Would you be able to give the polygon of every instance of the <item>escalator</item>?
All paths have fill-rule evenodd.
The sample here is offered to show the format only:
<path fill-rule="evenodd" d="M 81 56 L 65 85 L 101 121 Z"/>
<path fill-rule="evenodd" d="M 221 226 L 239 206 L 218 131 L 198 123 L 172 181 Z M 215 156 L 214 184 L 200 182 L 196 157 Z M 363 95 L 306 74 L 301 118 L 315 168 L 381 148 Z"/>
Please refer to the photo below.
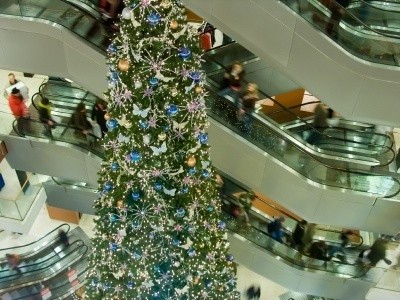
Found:
<path fill-rule="evenodd" d="M 258 273 L 284 286 L 290 285 L 286 277 L 281 275 L 285 273 L 300 272 L 303 276 L 308 277 L 309 283 L 303 287 L 295 289 L 308 293 L 314 291 L 311 286 L 321 285 L 327 278 L 331 282 L 342 281 L 351 286 L 355 283 L 362 291 L 364 283 L 368 286 L 380 280 L 383 270 L 379 268 L 368 270 L 356 262 L 360 251 L 369 247 L 363 244 L 363 240 L 356 232 L 354 242 L 348 245 L 345 250 L 346 254 L 345 260 L 337 256 L 327 263 L 311 258 L 305 254 L 301 254 L 290 246 L 290 240 L 294 227 L 299 220 L 259 198 L 254 199 L 252 203 L 259 202 L 257 207 L 253 206 L 247 213 L 249 222 L 248 226 L 236 212 L 241 203 L 239 194 L 248 192 L 243 186 L 224 176 L 224 186 L 222 200 L 222 217 L 228 229 L 230 240 L 239 240 L 244 244 L 240 247 L 236 241 L 231 243 L 231 250 L 235 255 L 235 261 L 245 266 L 249 265 L 250 260 L 240 254 L 241 247 L 245 247 L 247 255 L 251 256 L 255 249 L 260 249 L 264 256 L 259 259 L 269 258 L 287 266 L 288 270 L 283 270 L 280 276 L 267 275 L 266 270 L 257 269 Z M 273 209 L 278 213 L 286 217 L 284 232 L 284 242 L 280 243 L 273 239 L 267 231 L 267 225 L 273 218 L 266 214 L 260 204 Z M 339 237 L 341 231 L 330 230 L 322 227 L 317 232 L 318 239 L 324 239 L 329 248 L 337 246 L 341 241 Z M 336 299 L 344 299 L 340 295 L 348 288 L 336 285 Z M 332 297 L 332 292 L 327 288 L 319 290 L 318 295 L 326 297 Z M 61 178 L 56 183 L 67 188 L 72 183 L 63 183 Z M 310 278 L 314 273 L 318 273 L 318 277 Z M 77 185 L 75 189 L 81 189 Z"/>
<path fill-rule="evenodd" d="M 398 61 L 399 38 L 385 36 L 360 23 L 361 29 L 356 26 L 351 26 L 343 20 L 354 19 L 353 14 L 347 13 L 341 20 L 338 39 L 332 39 L 324 34 L 331 12 L 317 0 L 293 1 L 235 1 L 228 12 L 225 8 L 228 4 L 223 1 L 206 0 L 201 3 L 193 0 L 183 0 L 184 4 L 240 43 L 244 45 L 259 57 L 276 67 L 291 79 L 349 119 L 377 124 L 398 125 L 399 121 L 392 111 L 393 107 L 397 107 L 397 95 L 399 91 Z M 236 14 L 251 21 L 244 24 L 237 22 Z M 306 2 L 307 10 L 299 10 L 299 2 Z M 377 99 L 379 99 L 379 110 L 372 109 L 378 105 Z"/>
<path fill-rule="evenodd" d="M 78 261 L 86 254 L 88 247 L 80 240 L 76 240 L 70 244 L 67 248 L 63 248 L 58 252 L 48 257 L 43 258 L 29 259 L 22 261 L 18 267 L 23 272 L 21 277 L 16 271 L 10 270 L 8 268 L 0 270 L 0 293 L 4 293 L 30 285 L 41 282 L 61 272 L 71 264 Z"/>

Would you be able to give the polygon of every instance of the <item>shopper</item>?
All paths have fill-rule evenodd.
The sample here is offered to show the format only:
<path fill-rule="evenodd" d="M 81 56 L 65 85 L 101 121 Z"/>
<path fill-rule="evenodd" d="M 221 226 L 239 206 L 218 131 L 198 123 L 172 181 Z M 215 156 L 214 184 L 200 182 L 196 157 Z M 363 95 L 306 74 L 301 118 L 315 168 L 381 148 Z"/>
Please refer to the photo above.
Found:
<path fill-rule="evenodd" d="M 55 122 L 52 117 L 51 114 L 51 104 L 48 98 L 43 97 L 39 102 L 38 104 L 39 110 L 38 109 L 39 115 L 39 120 L 43 123 L 44 127 L 44 129 L 43 134 L 48 137 L 53 138 L 51 129 L 55 127 Z"/>
<path fill-rule="evenodd" d="M 306 220 L 302 220 L 299 222 L 297 222 L 296 226 L 292 234 L 292 247 L 293 247 L 300 252 L 302 252 L 304 247 L 303 237 L 304 237 L 305 232 L 307 224 L 308 224 Z"/>
<path fill-rule="evenodd" d="M 252 285 L 247 289 L 246 294 L 248 300 L 256 300 L 260 299 L 260 298 L 261 293 L 260 286 L 256 285 Z"/>
<path fill-rule="evenodd" d="M 269 223 L 267 226 L 268 233 L 272 236 L 271 237 L 281 243 L 283 243 L 283 230 L 282 225 L 285 221 L 285 219 L 283 216 L 279 216 Z"/>
<path fill-rule="evenodd" d="M 308 253 L 310 247 L 312 242 L 313 242 L 313 238 L 315 234 L 317 226 L 316 224 L 312 223 L 307 225 L 306 224 L 305 232 L 302 239 L 303 243 L 303 251 L 304 253 Z"/>
<path fill-rule="evenodd" d="M 13 73 L 9 73 L 8 76 L 8 80 L 4 90 L 4 97 L 7 99 L 10 93 L 6 91 L 11 87 L 14 86 L 16 89 L 17 87 L 20 91 L 21 95 L 25 101 L 29 99 L 29 90 L 27 86 L 21 81 L 16 79 L 15 74 Z M 15 85 L 19 84 L 16 87 Z"/>
<path fill-rule="evenodd" d="M 331 1 L 331 17 L 327 25 L 326 30 L 327 34 L 331 36 L 332 38 L 336 39 L 338 38 L 338 34 L 340 22 L 342 18 L 346 11 L 346 9 L 350 2 L 350 0 L 333 0 L 335 1 Z"/>
<path fill-rule="evenodd" d="M 68 247 L 70 245 L 69 238 L 67 234 L 64 230 L 60 229 L 58 234 L 59 240 L 65 247 Z"/>
<path fill-rule="evenodd" d="M 241 88 L 242 80 L 245 72 L 243 66 L 240 62 L 236 62 L 228 68 L 224 74 L 224 78 L 221 86 L 221 90 L 218 94 L 219 96 L 232 98 L 235 105 L 238 106 L 239 99 L 239 95 Z"/>
<path fill-rule="evenodd" d="M 71 125 L 75 127 L 74 134 L 77 136 L 83 137 L 90 141 L 89 137 L 92 126 L 88 120 L 87 120 L 85 103 L 81 102 L 77 106 L 71 118 Z"/>
<path fill-rule="evenodd" d="M 251 114 L 254 110 L 256 104 L 259 99 L 258 88 L 257 84 L 253 83 L 249 83 L 245 91 L 240 98 L 240 103 L 238 113 L 238 118 L 241 123 L 240 129 L 244 132 L 249 134 L 251 126 L 252 123 Z"/>
<path fill-rule="evenodd" d="M 327 250 L 327 246 L 325 242 L 323 241 L 316 241 L 311 244 L 309 251 L 309 256 L 314 259 L 325 261 L 328 261 L 332 258 L 328 256 Z"/>
<path fill-rule="evenodd" d="M 20 261 L 20 256 L 17 254 L 6 254 L 7 263 L 11 269 L 16 271 L 20 276 L 22 276 L 22 272 L 19 267 Z"/>
<path fill-rule="evenodd" d="M 106 125 L 105 114 L 106 114 L 107 104 L 104 100 L 100 99 L 96 101 L 96 102 L 92 109 L 91 115 L 91 119 L 97 123 L 100 127 L 101 133 L 101 137 L 104 137 L 105 133 L 108 133 L 108 129 Z"/>
<path fill-rule="evenodd" d="M 321 103 L 319 103 L 316 107 L 314 111 L 314 117 L 312 125 L 312 130 L 310 134 L 306 139 L 306 141 L 310 144 L 315 144 L 323 138 L 323 134 L 324 130 L 328 127 L 328 108 L 325 104 Z"/>
<path fill-rule="evenodd" d="M 26 134 L 29 132 L 29 113 L 19 89 L 15 88 L 13 88 L 9 97 L 8 98 L 8 103 L 11 111 L 14 116 L 17 120 L 17 125 L 18 133 L 24 136 Z"/>

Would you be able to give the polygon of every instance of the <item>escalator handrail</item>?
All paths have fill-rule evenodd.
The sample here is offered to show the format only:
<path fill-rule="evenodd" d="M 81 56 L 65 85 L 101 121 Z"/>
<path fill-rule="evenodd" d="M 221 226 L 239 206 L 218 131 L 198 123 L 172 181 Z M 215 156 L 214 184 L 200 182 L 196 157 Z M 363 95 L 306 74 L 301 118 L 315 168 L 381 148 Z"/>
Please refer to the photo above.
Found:
<path fill-rule="evenodd" d="M 373 8 L 374 9 L 383 11 L 391 13 L 400 13 L 400 11 L 393 11 L 384 6 L 385 5 L 380 6 L 376 6 L 372 3 L 367 2 L 369 1 L 361 0 L 358 0 L 350 2 L 350 6 L 351 4 L 355 4 L 358 2 L 364 3 L 366 5 Z M 399 5 L 400 3 L 395 1 L 392 1 L 386 0 L 383 2 L 387 3 L 391 3 Z M 376 0 L 372 0 L 373 2 L 377 2 Z M 400 5 L 399 8 L 400 10 Z"/>
<path fill-rule="evenodd" d="M 69 253 L 64 256 L 55 262 L 50 264 L 52 265 L 56 264 L 70 255 L 78 249 L 85 246 L 87 247 L 82 240 L 77 240 L 75 241 L 69 245 L 67 249 L 71 251 Z M 39 266 L 43 264 L 45 264 L 50 261 L 54 258 L 58 257 L 59 252 L 55 252 L 53 256 L 49 257 L 44 260 L 42 260 L 39 262 L 35 262 L 31 264 L 27 265 L 19 266 L 19 268 L 26 268 L 30 267 Z M 31 275 L 28 273 L 35 273 L 44 269 L 46 270 L 50 267 L 46 265 L 47 266 L 39 268 L 32 270 L 26 271 L 23 273 L 25 277 Z M 11 277 L 15 279 L 16 275 L 17 274 L 9 274 L 11 275 L 4 276 L 0 276 L 1 280 L 6 279 Z M 8 272 L 10 270 L 6 269 L 2 269 L 4 270 L 0 270 L 0 274 L 4 272 Z M 0 285 L 5 283 L 1 282 Z M 72 247 L 77 247 L 75 248 Z M 87 249 L 85 252 L 86 253 Z"/>
<path fill-rule="evenodd" d="M 278 135 L 281 139 L 290 144 L 298 150 L 303 154 L 310 157 L 326 168 L 331 170 L 340 171 L 348 173 L 349 172 L 360 175 L 367 176 L 384 176 L 391 177 L 393 181 L 397 183 L 399 187 L 396 192 L 388 195 L 379 195 L 383 198 L 390 198 L 400 193 L 400 182 L 397 178 L 392 175 L 375 173 L 376 172 L 368 172 L 361 170 L 351 170 L 348 168 L 343 168 L 329 165 L 322 161 L 316 156 L 311 155 L 310 153 L 298 145 L 297 140 L 292 140 L 292 138 L 282 134 L 281 129 L 273 124 L 270 124 L 274 127 L 273 129 L 276 135 Z M 225 98 L 217 95 L 213 96 L 220 101 L 227 101 L 230 105 L 235 107 L 235 105 Z M 255 119 L 259 122 L 263 123 L 262 117 L 261 117 L 254 113 L 251 113 L 250 116 Z M 262 147 L 256 146 L 264 151 Z M 215 119 L 212 114 L 209 115 Z M 244 136 L 244 138 L 247 139 L 247 135 Z M 326 184 L 319 183 L 326 186 Z M 365 191 L 359 191 L 362 192 L 367 192 Z"/>

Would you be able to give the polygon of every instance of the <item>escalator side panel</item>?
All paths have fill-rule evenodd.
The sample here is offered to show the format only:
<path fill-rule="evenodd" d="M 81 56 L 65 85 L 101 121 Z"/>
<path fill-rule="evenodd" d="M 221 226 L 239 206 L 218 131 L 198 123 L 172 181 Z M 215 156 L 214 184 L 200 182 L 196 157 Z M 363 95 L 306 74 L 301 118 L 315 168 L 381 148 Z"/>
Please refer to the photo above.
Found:
<path fill-rule="evenodd" d="M 210 0 L 200 1 L 212 4 L 199 6 L 199 1 L 193 0 L 183 0 L 184 4 L 243 45 L 261 58 L 269 62 L 298 84 L 306 89 L 329 105 L 348 119 L 398 126 L 400 122 L 396 113 L 400 105 L 397 100 L 400 93 L 400 79 L 398 67 L 380 65 L 364 61 L 351 55 L 329 39 L 322 33 L 316 30 L 305 20 L 298 16 L 283 4 L 276 1 L 252 1 Z M 379 104 L 379 109 L 372 109 Z M 246 22 L 240 22 L 240 20 L 245 18 Z"/>

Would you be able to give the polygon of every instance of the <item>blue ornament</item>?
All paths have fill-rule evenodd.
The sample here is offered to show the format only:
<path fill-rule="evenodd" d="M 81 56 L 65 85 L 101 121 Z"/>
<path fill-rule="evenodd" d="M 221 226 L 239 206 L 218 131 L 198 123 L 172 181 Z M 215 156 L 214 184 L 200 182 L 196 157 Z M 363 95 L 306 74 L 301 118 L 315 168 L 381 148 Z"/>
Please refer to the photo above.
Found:
<path fill-rule="evenodd" d="M 185 210 L 183 208 L 179 208 L 176 212 L 177 217 L 179 218 L 183 218 L 185 215 Z"/>
<path fill-rule="evenodd" d="M 211 288 L 212 286 L 212 282 L 210 281 L 206 281 L 205 284 L 207 288 Z"/>
<path fill-rule="evenodd" d="M 110 80 L 113 82 L 117 82 L 119 79 L 118 73 L 114 71 L 113 70 L 110 74 Z"/>
<path fill-rule="evenodd" d="M 210 205 L 207 207 L 207 211 L 212 212 L 214 210 L 214 206 Z"/>
<path fill-rule="evenodd" d="M 201 73 L 197 71 L 193 71 L 189 73 L 189 78 L 191 78 L 195 83 L 199 83 L 201 79 Z"/>
<path fill-rule="evenodd" d="M 217 227 L 221 230 L 225 229 L 226 225 L 227 224 L 223 221 L 219 221 L 217 226 L 219 226 Z"/>
<path fill-rule="evenodd" d="M 189 175 L 193 175 L 196 174 L 197 170 L 196 167 L 193 167 L 188 169 L 188 173 Z"/>
<path fill-rule="evenodd" d="M 152 231 L 149 235 L 149 239 L 154 239 L 155 237 L 155 233 L 153 232 Z"/>
<path fill-rule="evenodd" d="M 153 87 L 157 86 L 159 81 L 156 77 L 152 77 L 149 81 L 149 84 Z"/>
<path fill-rule="evenodd" d="M 185 61 L 189 59 L 190 59 L 191 55 L 191 50 L 189 48 L 185 47 L 179 50 L 179 56 Z"/>
<path fill-rule="evenodd" d="M 206 133 L 200 133 L 199 136 L 199 140 L 201 144 L 206 144 L 208 141 L 208 134 Z"/>
<path fill-rule="evenodd" d="M 179 110 L 178 106 L 174 104 L 169 104 L 166 110 L 166 112 L 167 116 L 172 117 L 178 114 Z"/>
<path fill-rule="evenodd" d="M 188 186 L 183 186 L 181 189 L 181 193 L 183 193 L 183 194 L 188 192 L 189 190 Z"/>
<path fill-rule="evenodd" d="M 157 25 L 161 20 L 161 18 L 160 14 L 156 13 L 150 13 L 148 17 L 147 18 L 148 23 L 153 26 Z"/>
<path fill-rule="evenodd" d="M 118 220 L 118 216 L 114 214 L 111 214 L 110 217 L 110 221 L 113 223 L 117 221 Z"/>
<path fill-rule="evenodd" d="M 106 182 L 104 185 L 104 190 L 105 192 L 109 192 L 113 189 L 113 185 L 112 182 Z"/>
<path fill-rule="evenodd" d="M 141 197 L 141 192 L 136 190 L 137 191 L 133 191 L 131 195 L 132 199 L 136 201 L 140 199 Z"/>
<path fill-rule="evenodd" d="M 140 252 L 141 251 L 136 251 L 132 254 L 132 258 L 136 260 L 140 260 L 142 256 Z"/>
<path fill-rule="evenodd" d="M 115 45 L 115 43 L 114 45 L 113 43 L 109 45 L 107 49 L 108 52 L 114 54 L 116 53 L 117 49 Z"/>
<path fill-rule="evenodd" d="M 135 163 L 140 161 L 141 159 L 141 154 L 137 151 L 132 151 L 130 154 L 130 158 L 132 162 L 136 162 Z"/>
<path fill-rule="evenodd" d="M 234 286 L 236 282 L 235 277 L 233 276 L 231 276 L 228 282 L 229 282 L 230 285 Z"/>
<path fill-rule="evenodd" d="M 118 171 L 119 167 L 119 164 L 116 162 L 115 162 L 111 164 L 111 170 L 114 171 Z"/>
<path fill-rule="evenodd" d="M 134 285 L 132 281 L 128 281 L 126 285 L 128 289 L 132 289 Z"/>
<path fill-rule="evenodd" d="M 189 257 L 194 257 L 196 255 L 196 251 L 192 248 L 190 248 L 189 247 L 188 252 Z"/>
<path fill-rule="evenodd" d="M 147 129 L 149 126 L 148 122 L 145 120 L 140 120 L 139 122 L 139 126 L 143 129 Z"/>
<path fill-rule="evenodd" d="M 97 286 L 98 282 L 98 279 L 97 278 L 93 278 L 91 282 L 92 287 L 93 286 Z"/>
<path fill-rule="evenodd" d="M 117 250 L 118 246 L 116 243 L 111 243 L 110 246 L 110 250 L 113 251 L 113 252 Z"/>
<path fill-rule="evenodd" d="M 163 186 L 164 185 L 160 182 L 155 182 L 154 187 L 154 189 L 158 191 L 162 190 Z"/>
<path fill-rule="evenodd" d="M 112 131 L 118 127 L 118 123 L 115 119 L 111 119 L 107 121 L 106 124 L 107 128 L 111 131 Z"/>
<path fill-rule="evenodd" d="M 103 286 L 103 290 L 107 290 L 111 288 L 111 284 L 109 283 L 104 283 Z"/>
<path fill-rule="evenodd" d="M 208 170 L 202 170 L 202 176 L 205 178 L 209 178 L 211 174 L 210 173 Z"/>
<path fill-rule="evenodd" d="M 181 242 L 179 239 L 174 239 L 173 238 L 172 243 L 174 246 L 179 246 Z"/>
<path fill-rule="evenodd" d="M 226 260 L 230 262 L 232 262 L 234 260 L 234 256 L 230 254 L 229 253 L 226 257 Z"/>

